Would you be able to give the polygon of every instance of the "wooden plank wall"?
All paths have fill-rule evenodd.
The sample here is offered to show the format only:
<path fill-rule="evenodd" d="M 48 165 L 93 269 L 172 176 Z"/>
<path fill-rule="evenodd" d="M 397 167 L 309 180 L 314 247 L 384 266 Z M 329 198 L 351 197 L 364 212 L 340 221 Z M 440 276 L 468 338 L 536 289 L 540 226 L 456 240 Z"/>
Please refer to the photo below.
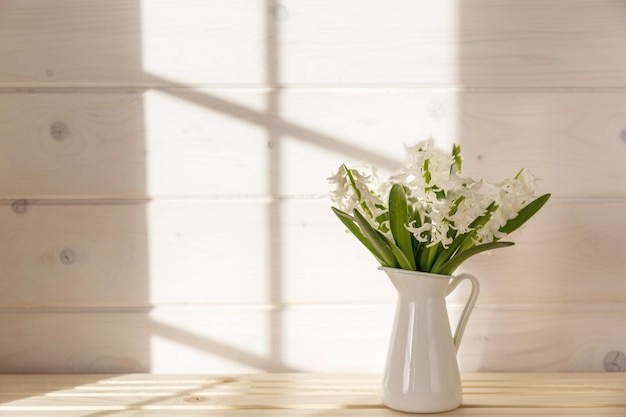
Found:
<path fill-rule="evenodd" d="M 622 0 L 466 0 L 462 1 L 303 0 L 0 0 L 0 372 L 242 372 L 259 371 L 379 372 L 383 368 L 394 305 L 394 290 L 369 256 L 330 213 L 326 178 L 342 162 L 369 161 L 391 170 L 403 161 L 403 146 L 432 135 L 442 143 L 461 142 L 468 174 L 495 179 L 513 175 L 524 165 L 541 177 L 540 192 L 553 192 L 549 205 L 515 238 L 517 246 L 469 261 L 464 268 L 481 279 L 482 294 L 468 326 L 459 357 L 464 371 L 598 371 L 610 352 L 626 351 L 626 260 L 622 248 L 626 219 L 626 3 Z M 464 295 L 462 289 L 448 301 L 455 317 Z"/>

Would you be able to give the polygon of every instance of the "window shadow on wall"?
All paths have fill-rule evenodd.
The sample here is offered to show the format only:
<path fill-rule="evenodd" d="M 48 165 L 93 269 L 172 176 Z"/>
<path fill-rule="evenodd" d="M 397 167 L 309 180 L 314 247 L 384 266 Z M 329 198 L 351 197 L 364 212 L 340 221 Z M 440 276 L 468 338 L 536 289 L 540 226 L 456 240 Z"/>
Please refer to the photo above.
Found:
<path fill-rule="evenodd" d="M 285 154 L 283 144 L 287 137 L 355 158 L 365 159 L 384 168 L 397 166 L 395 161 L 335 136 L 286 120 L 281 113 L 280 32 L 281 6 L 274 0 L 265 0 L 261 16 L 265 30 L 265 69 L 266 105 L 263 111 L 230 101 L 205 89 L 194 89 L 166 77 L 144 72 L 139 80 L 129 78 L 144 71 L 143 2 L 88 2 L 70 1 L 53 4 L 43 1 L 1 6 L 0 36 L 13 42 L 14 63 L 6 66 L 0 98 L 6 122 L 0 124 L 3 151 L 0 155 L 0 170 L 5 171 L 1 202 L 6 223 L 2 230 L 3 247 L 0 256 L 4 271 L 0 278 L 0 332 L 8 342 L 0 345 L 0 371 L 7 373 L 80 373 L 153 372 L 153 339 L 158 338 L 256 369 L 271 371 L 294 371 L 285 361 L 284 298 L 283 179 Z M 154 308 L 152 263 L 157 255 L 151 249 L 154 232 L 149 211 L 153 203 L 148 175 L 151 154 L 146 117 L 146 94 L 154 91 L 264 129 L 267 152 L 265 179 L 269 202 L 264 214 L 268 232 L 266 236 L 267 270 L 258 274 L 268 277 L 264 339 L 266 355 L 202 335 L 201 329 L 182 328 L 159 320 Z M 11 69 L 35 68 L 31 74 L 11 73 Z M 175 282 L 181 278 L 173 274 L 165 279 Z M 221 261 L 207 257 L 206 265 Z"/>
<path fill-rule="evenodd" d="M 283 89 L 281 78 L 280 24 L 285 10 L 276 0 L 265 0 L 264 13 L 259 17 L 264 20 L 265 36 L 265 68 L 266 78 L 263 85 L 269 90 L 265 94 L 265 111 L 260 111 L 210 93 L 208 89 L 191 89 L 172 80 L 146 72 L 146 81 L 152 85 L 168 85 L 163 94 L 225 116 L 233 117 L 244 123 L 253 125 L 264 130 L 267 151 L 266 188 L 269 199 L 266 209 L 267 239 L 265 245 L 268 259 L 267 270 L 258 272 L 267 277 L 267 302 L 269 306 L 263 314 L 266 321 L 266 342 L 258 341 L 254 344 L 267 343 L 265 350 L 268 355 L 258 355 L 239 347 L 185 330 L 154 320 L 151 325 L 151 331 L 154 336 L 168 339 L 242 365 L 265 371 L 299 371 L 286 363 L 283 350 L 286 343 L 284 286 L 284 251 L 286 243 L 283 238 L 285 191 L 280 187 L 287 174 L 283 167 L 286 156 L 283 149 L 283 142 L 287 137 L 352 157 L 360 157 L 384 168 L 396 167 L 397 162 L 374 152 L 350 144 L 345 140 L 286 120 L 281 113 L 281 96 Z M 209 258 L 208 262 L 218 262 Z M 241 221 L 236 218 L 228 221 Z"/>

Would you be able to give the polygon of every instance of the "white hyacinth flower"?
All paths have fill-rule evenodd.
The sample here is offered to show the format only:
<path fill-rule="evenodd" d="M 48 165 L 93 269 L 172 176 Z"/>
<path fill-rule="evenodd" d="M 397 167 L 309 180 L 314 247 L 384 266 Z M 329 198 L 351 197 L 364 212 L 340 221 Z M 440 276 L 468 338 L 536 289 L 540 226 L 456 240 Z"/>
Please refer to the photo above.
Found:
<path fill-rule="evenodd" d="M 537 178 L 528 170 L 523 169 L 513 178 L 496 183 L 462 177 L 460 147 L 456 144 L 450 153 L 437 148 L 432 139 L 407 148 L 409 163 L 397 173 L 385 179 L 378 177 L 375 168 L 355 169 L 341 165 L 337 173 L 327 179 L 336 186 L 331 195 L 335 212 L 348 228 L 358 237 L 383 265 L 436 273 L 451 273 L 462 261 L 476 253 L 514 244 L 499 241 L 518 228 L 537 212 L 549 198 L 549 193 L 535 199 L 534 192 Z"/>

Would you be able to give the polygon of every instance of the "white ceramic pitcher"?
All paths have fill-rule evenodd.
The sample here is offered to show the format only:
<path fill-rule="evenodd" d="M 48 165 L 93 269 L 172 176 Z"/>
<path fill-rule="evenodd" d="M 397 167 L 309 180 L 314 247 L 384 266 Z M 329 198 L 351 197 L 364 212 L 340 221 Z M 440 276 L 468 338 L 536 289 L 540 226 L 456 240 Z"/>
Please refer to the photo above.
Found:
<path fill-rule="evenodd" d="M 458 407 L 462 401 L 462 388 L 456 355 L 468 319 L 479 293 L 479 284 L 477 279 L 469 274 L 461 274 L 457 276 L 440 275 L 385 267 L 380 267 L 389 277 L 398 292 L 398 300 L 383 382 L 383 403 L 390 408 L 401 411 L 417 413 L 430 413 L 447 411 Z M 472 287 L 471 292 L 458 322 L 454 336 L 452 336 L 445 299 L 463 280 L 470 280 Z"/>

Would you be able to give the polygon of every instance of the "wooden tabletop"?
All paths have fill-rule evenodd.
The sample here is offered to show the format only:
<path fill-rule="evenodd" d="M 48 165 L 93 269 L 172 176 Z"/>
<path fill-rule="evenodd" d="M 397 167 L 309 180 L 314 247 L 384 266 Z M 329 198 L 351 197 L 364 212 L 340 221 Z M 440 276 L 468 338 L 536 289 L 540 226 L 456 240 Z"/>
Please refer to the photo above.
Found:
<path fill-rule="evenodd" d="M 91 417 L 110 416 L 292 416 L 380 416 L 407 415 L 387 409 L 381 404 L 379 396 L 380 377 L 372 375 L 279 374 L 235 375 L 167 375 L 128 374 L 124 375 L 0 375 L 0 415 L 16 417 L 37 416 Z M 565 373 L 557 374 L 535 373 L 510 374 L 479 373 L 463 375 L 464 403 L 460 408 L 444 414 L 452 416 L 602 416 L 626 417 L 626 373 Z"/>

